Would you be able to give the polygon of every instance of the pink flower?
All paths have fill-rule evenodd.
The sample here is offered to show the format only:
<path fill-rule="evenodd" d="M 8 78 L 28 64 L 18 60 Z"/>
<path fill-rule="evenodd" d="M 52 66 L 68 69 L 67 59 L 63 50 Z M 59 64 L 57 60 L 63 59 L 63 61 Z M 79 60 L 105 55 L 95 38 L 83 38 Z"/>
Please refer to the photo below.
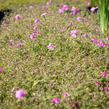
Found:
<path fill-rule="evenodd" d="M 31 5 L 31 6 L 28 7 L 31 9 L 33 9 L 35 7 Z"/>
<path fill-rule="evenodd" d="M 64 32 L 66 28 L 64 26 L 62 29 L 63 33 Z"/>
<path fill-rule="evenodd" d="M 74 103 L 74 107 L 77 109 L 79 107 L 79 103 L 77 101 Z"/>
<path fill-rule="evenodd" d="M 103 72 L 102 75 L 104 78 L 108 75 L 107 74 L 106 72 Z"/>
<path fill-rule="evenodd" d="M 33 22 L 36 23 L 40 22 L 39 21 L 39 19 L 37 19 Z"/>
<path fill-rule="evenodd" d="M 66 103 L 68 104 L 71 104 L 72 100 L 70 100 Z"/>
<path fill-rule="evenodd" d="M 42 6 L 42 10 L 44 10 L 48 9 L 48 6 Z"/>
<path fill-rule="evenodd" d="M 90 41 L 93 43 L 97 43 L 98 42 L 96 38 L 94 38 Z"/>
<path fill-rule="evenodd" d="M 91 10 L 93 12 L 99 8 L 97 7 L 92 7 Z"/>
<path fill-rule="evenodd" d="M 2 24 L 6 24 L 6 23 L 5 19 L 2 23 Z"/>
<path fill-rule="evenodd" d="M 52 4 L 52 0 L 50 0 L 47 4 L 47 5 L 51 5 Z"/>
<path fill-rule="evenodd" d="M 40 15 L 43 16 L 44 16 L 48 13 L 44 13 L 42 14 Z"/>
<path fill-rule="evenodd" d="M 84 2 L 89 6 L 91 6 L 91 4 L 87 1 Z"/>
<path fill-rule="evenodd" d="M 22 43 L 21 42 L 17 44 L 17 47 L 20 47 Z"/>
<path fill-rule="evenodd" d="M 39 27 L 35 26 L 34 29 L 35 30 Z"/>
<path fill-rule="evenodd" d="M 39 97 L 41 97 L 41 94 L 36 95 Z"/>
<path fill-rule="evenodd" d="M 0 74 L 2 72 L 2 68 L 0 66 Z"/>
<path fill-rule="evenodd" d="M 95 86 L 99 86 L 100 84 L 101 83 L 96 81 L 95 84 Z"/>
<path fill-rule="evenodd" d="M 83 17 L 79 17 L 78 15 L 77 20 L 78 21 L 83 20 Z"/>
<path fill-rule="evenodd" d="M 20 21 L 21 17 L 20 14 L 17 14 L 15 17 L 15 19 L 19 19 Z"/>
<path fill-rule="evenodd" d="M 8 24 L 4 24 L 6 28 L 7 26 L 8 28 Z"/>
<path fill-rule="evenodd" d="M 55 104 L 59 104 L 60 103 L 60 99 L 56 97 L 53 99 L 53 103 Z"/>
<path fill-rule="evenodd" d="M 64 13 L 64 10 L 63 9 L 59 9 L 58 12 L 60 13 Z"/>
<path fill-rule="evenodd" d="M 71 11 L 74 12 L 76 11 L 76 7 L 72 7 Z"/>
<path fill-rule="evenodd" d="M 84 34 L 83 36 L 87 38 L 88 38 L 88 34 Z"/>
<path fill-rule="evenodd" d="M 54 68 L 53 73 L 56 73 L 56 69 L 55 70 Z"/>
<path fill-rule="evenodd" d="M 71 37 L 72 35 L 75 39 L 77 36 L 77 30 L 76 29 L 71 31 Z"/>
<path fill-rule="evenodd" d="M 20 89 L 21 90 L 17 90 L 15 94 L 15 97 L 19 99 L 21 99 L 26 96 L 26 92 L 24 90 Z"/>
<path fill-rule="evenodd" d="M 43 56 L 39 56 L 39 59 L 43 58 L 41 57 Z"/>
<path fill-rule="evenodd" d="M 109 40 L 109 37 L 106 37 L 106 40 Z"/>
<path fill-rule="evenodd" d="M 63 8 L 63 4 L 60 4 L 60 8 Z"/>
<path fill-rule="evenodd" d="M 63 4 L 62 10 L 68 11 L 69 9 L 67 4 L 65 4 L 64 6 Z"/>
<path fill-rule="evenodd" d="M 69 26 L 72 26 L 73 24 L 72 20 L 69 24 Z"/>
<path fill-rule="evenodd" d="M 38 31 L 34 31 L 35 34 L 38 34 Z"/>
<path fill-rule="evenodd" d="M 46 47 L 49 48 L 47 49 L 54 50 L 54 45 L 52 43 L 48 43 L 50 44 Z"/>
<path fill-rule="evenodd" d="M 104 87 L 104 91 L 108 91 L 108 87 Z"/>
<path fill-rule="evenodd" d="M 31 39 L 36 38 L 34 37 L 36 36 L 34 32 L 31 36 L 30 34 L 30 37 Z"/>
<path fill-rule="evenodd" d="M 68 92 L 64 92 L 62 95 L 64 98 L 68 96 L 69 96 Z"/>
<path fill-rule="evenodd" d="M 100 48 L 103 48 L 104 44 L 105 46 L 104 40 L 100 40 L 97 44 Z"/>
<path fill-rule="evenodd" d="M 13 43 L 11 39 L 10 41 L 10 45 L 11 47 Z"/>

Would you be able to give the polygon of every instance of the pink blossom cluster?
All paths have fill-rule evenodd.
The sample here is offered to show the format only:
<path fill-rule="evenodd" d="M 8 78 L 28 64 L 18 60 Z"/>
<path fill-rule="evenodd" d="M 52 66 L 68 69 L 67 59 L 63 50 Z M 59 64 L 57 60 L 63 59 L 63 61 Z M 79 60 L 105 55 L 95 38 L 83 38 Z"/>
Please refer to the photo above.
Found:
<path fill-rule="evenodd" d="M 0 68 L 0 73 L 3 71 L 1 67 Z"/>
<path fill-rule="evenodd" d="M 97 10 L 99 8 L 97 7 L 92 7 L 91 10 L 93 12 Z"/>
<path fill-rule="evenodd" d="M 47 5 L 51 5 L 53 1 L 51 0 L 48 1 L 50 2 L 47 2 Z"/>
<path fill-rule="evenodd" d="M 90 6 L 92 5 L 88 2 L 90 1 L 85 1 L 85 3 L 89 6 Z"/>
<path fill-rule="evenodd" d="M 77 35 L 77 30 L 75 29 L 71 31 L 71 36 L 75 38 L 76 38 L 78 34 Z"/>
<path fill-rule="evenodd" d="M 21 99 L 25 97 L 26 95 L 26 94 L 25 90 L 20 89 L 16 91 L 15 96 L 16 98 Z"/>
<path fill-rule="evenodd" d="M 59 13 L 64 13 L 64 11 L 68 11 L 69 9 L 67 4 L 63 5 L 60 5 L 61 9 L 58 10 Z"/>
<path fill-rule="evenodd" d="M 42 6 L 42 10 L 44 10 L 48 9 L 48 6 Z"/>
<path fill-rule="evenodd" d="M 21 15 L 19 14 L 18 13 L 15 17 L 16 20 L 18 20 L 22 19 Z"/>
<path fill-rule="evenodd" d="M 71 13 L 72 11 L 71 15 L 77 15 L 78 11 L 79 13 L 79 8 L 73 7 L 72 6 Z"/>
<path fill-rule="evenodd" d="M 48 43 L 50 44 L 46 47 L 49 48 L 47 49 L 54 50 L 54 45 L 52 43 Z"/>
<path fill-rule="evenodd" d="M 91 41 L 92 43 L 96 43 L 98 47 L 103 48 L 105 46 L 109 46 L 109 39 L 108 41 L 109 37 L 104 38 L 107 40 L 101 40 L 99 41 L 95 38 L 94 37 Z"/>
<path fill-rule="evenodd" d="M 102 74 L 102 77 L 106 78 L 107 74 L 108 73 L 104 71 Z M 100 82 L 98 81 L 96 81 L 95 84 L 95 86 L 100 86 Z M 109 87 L 104 87 L 104 91 L 108 91 Z"/>
<path fill-rule="evenodd" d="M 17 44 L 17 47 L 20 47 L 24 42 L 24 40 L 20 42 Z"/>
<path fill-rule="evenodd" d="M 87 23 L 85 24 L 90 24 L 88 20 L 83 17 L 78 16 L 77 19 L 77 21 L 83 21 Z"/>

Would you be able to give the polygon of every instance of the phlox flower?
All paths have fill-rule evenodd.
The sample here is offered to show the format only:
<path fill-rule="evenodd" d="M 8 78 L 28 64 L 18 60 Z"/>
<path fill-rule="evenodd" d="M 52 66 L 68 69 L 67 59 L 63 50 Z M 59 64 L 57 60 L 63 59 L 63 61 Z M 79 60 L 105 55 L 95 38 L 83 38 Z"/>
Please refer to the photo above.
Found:
<path fill-rule="evenodd" d="M 79 107 L 79 103 L 77 101 L 74 103 L 74 107 L 77 109 Z"/>
<path fill-rule="evenodd" d="M 64 26 L 62 29 L 63 33 L 64 32 L 66 28 Z"/>
<path fill-rule="evenodd" d="M 15 94 L 15 97 L 19 99 L 21 99 L 26 96 L 26 92 L 24 90 L 20 89 L 21 90 L 17 90 Z"/>
<path fill-rule="evenodd" d="M 100 40 L 97 44 L 100 48 L 103 48 L 104 44 L 105 46 L 104 40 Z"/>
<path fill-rule="evenodd" d="M 106 72 L 103 72 L 102 75 L 104 78 L 108 75 L 107 74 Z"/>
<path fill-rule="evenodd" d="M 68 104 L 71 104 L 72 100 L 70 100 L 66 103 Z"/>
<path fill-rule="evenodd" d="M 31 5 L 31 6 L 28 7 L 31 9 L 33 9 L 35 7 Z"/>
<path fill-rule="evenodd" d="M 2 68 L 0 66 L 0 74 L 2 72 Z"/>
<path fill-rule="evenodd" d="M 96 81 L 95 84 L 95 86 L 99 86 L 100 84 L 101 83 Z"/>
<path fill-rule="evenodd" d="M 69 96 L 68 92 L 64 92 L 62 95 L 64 98 Z"/>
<path fill-rule="evenodd" d="M 41 57 L 43 56 L 39 56 L 39 59 L 43 58 Z"/>
<path fill-rule="evenodd" d="M 77 13 L 77 8 L 76 7 L 72 7 L 71 12 L 72 10 L 72 15 L 76 15 Z"/>
<path fill-rule="evenodd" d="M 47 4 L 47 5 L 51 5 L 52 4 L 52 0 L 50 0 Z"/>
<path fill-rule="evenodd" d="M 6 24 L 6 23 L 5 19 L 2 23 L 2 24 Z"/>
<path fill-rule="evenodd" d="M 68 11 L 69 9 L 67 4 L 65 4 L 64 6 L 63 4 L 62 10 Z"/>
<path fill-rule="evenodd" d="M 36 23 L 40 22 L 39 21 L 39 19 L 37 19 L 33 22 Z"/>
<path fill-rule="evenodd" d="M 42 6 L 42 10 L 44 10 L 48 9 L 48 6 Z"/>
<path fill-rule="evenodd" d="M 109 88 L 108 87 L 104 87 L 104 91 L 108 91 Z"/>
<path fill-rule="evenodd" d="M 83 20 L 83 17 L 79 17 L 78 15 L 77 20 L 78 21 Z"/>
<path fill-rule="evenodd" d="M 88 34 L 84 34 L 83 36 L 87 38 L 88 38 Z"/>
<path fill-rule="evenodd" d="M 73 24 L 72 20 L 69 24 L 69 26 L 72 26 Z"/>
<path fill-rule="evenodd" d="M 22 43 L 21 42 L 17 44 L 17 47 L 20 47 Z"/>
<path fill-rule="evenodd" d="M 74 12 L 76 12 L 76 7 L 72 7 L 71 11 Z"/>
<path fill-rule="evenodd" d="M 15 17 L 15 19 L 19 19 L 20 21 L 21 17 L 20 14 L 17 14 Z"/>
<path fill-rule="evenodd" d="M 34 29 L 35 30 L 39 27 L 35 26 Z"/>
<path fill-rule="evenodd" d="M 60 4 L 60 8 L 63 8 L 63 4 Z"/>
<path fill-rule="evenodd" d="M 39 94 L 36 96 L 40 97 L 43 95 Z"/>
<path fill-rule="evenodd" d="M 10 45 L 11 47 L 13 43 L 11 39 L 10 41 Z"/>
<path fill-rule="evenodd" d="M 38 31 L 35 30 L 33 33 L 38 34 Z"/>
<path fill-rule="evenodd" d="M 99 8 L 97 7 L 92 7 L 91 10 L 93 12 Z"/>
<path fill-rule="evenodd" d="M 34 37 L 36 36 L 34 32 L 31 36 L 30 34 L 30 37 L 31 39 L 36 38 Z"/>
<path fill-rule="evenodd" d="M 40 15 L 43 16 L 44 16 L 48 13 L 44 13 L 42 14 Z"/>
<path fill-rule="evenodd" d="M 7 26 L 8 28 L 8 24 L 4 24 L 6 28 Z"/>
<path fill-rule="evenodd" d="M 59 9 L 58 12 L 60 13 L 64 13 L 64 10 L 63 9 Z"/>
<path fill-rule="evenodd" d="M 50 44 L 46 47 L 49 48 L 47 49 L 54 50 L 54 45 L 52 43 L 48 43 Z"/>
<path fill-rule="evenodd" d="M 93 43 L 97 43 L 98 42 L 96 38 L 94 38 L 90 41 Z"/>
<path fill-rule="evenodd" d="M 72 35 L 75 39 L 77 36 L 77 30 L 76 29 L 71 31 L 71 37 Z"/>
<path fill-rule="evenodd" d="M 53 99 L 53 103 L 55 104 L 59 104 L 60 103 L 60 99 L 56 97 Z"/>
<path fill-rule="evenodd" d="M 91 6 L 91 4 L 87 1 L 84 2 L 89 6 Z"/>
<path fill-rule="evenodd" d="M 109 37 L 104 38 L 107 40 L 109 40 Z"/>

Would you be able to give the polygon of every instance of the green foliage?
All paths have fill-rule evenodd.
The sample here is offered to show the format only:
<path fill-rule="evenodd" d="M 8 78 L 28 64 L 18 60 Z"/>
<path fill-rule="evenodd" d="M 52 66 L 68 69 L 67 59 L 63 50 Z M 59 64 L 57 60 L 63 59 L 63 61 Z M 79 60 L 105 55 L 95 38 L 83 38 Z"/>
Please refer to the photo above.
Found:
<path fill-rule="evenodd" d="M 23 5 L 24 4 L 30 3 L 44 1 L 42 0 L 0 0 L 0 10 L 3 9 L 9 9 L 14 7 Z M 44 0 L 46 2 L 50 0 Z"/>
<path fill-rule="evenodd" d="M 104 34 L 107 33 L 108 28 L 109 24 L 109 0 L 91 0 L 92 6 L 94 6 L 94 4 L 98 4 L 97 5 L 99 9 L 100 21 L 100 23 L 101 29 Z"/>
<path fill-rule="evenodd" d="M 14 8 L 14 12 L 4 18 L 8 24 L 8 28 L 4 25 L 0 25 L 0 65 L 3 69 L 3 71 L 0 75 L 0 109 L 74 109 L 74 102 L 78 101 L 80 109 L 109 109 L 109 92 L 104 92 L 104 86 L 109 87 L 109 84 L 104 82 L 109 80 L 109 47 L 99 48 L 95 43 L 94 45 L 91 41 L 92 38 L 97 38 L 98 41 L 101 38 L 102 34 L 98 25 L 99 21 L 98 22 L 99 17 L 96 13 L 94 17 L 93 17 L 85 12 L 84 9 L 85 5 L 83 0 L 53 0 L 53 4 L 51 4 L 47 10 L 42 10 L 41 7 L 46 5 L 46 2 L 35 3 L 31 4 L 35 7 L 32 9 L 27 8 L 31 5 L 25 5 L 21 7 L 22 11 L 18 8 Z M 69 17 L 69 11 L 62 14 L 58 14 L 59 4 L 66 4 L 69 3 L 69 7 L 71 10 L 72 5 L 80 9 L 81 9 L 80 14 L 74 15 L 71 17 Z M 14 87 L 26 90 L 27 94 L 22 100 L 18 100 L 15 96 L 15 92 Z M 30 35 L 34 30 L 34 26 L 38 26 L 38 35 L 34 39 L 30 39 Z M 59 97 L 61 100 L 60 104 L 53 105 L 52 101 L 54 97 Z M 73 29 L 77 29 L 78 36 L 75 38 L 71 36 L 71 30 L 75 30 Z M 50 51 L 47 47 L 49 43 L 53 43 L 55 47 L 53 51 Z M 81 21 L 77 21 L 78 16 L 84 17 L 90 24 L 87 24 L 87 22 Z M 18 13 L 23 18 L 20 20 L 16 20 L 15 17 Z M 106 78 L 103 78 L 101 75 L 105 70 L 108 74 Z M 69 92 L 69 96 L 65 98 L 61 95 L 65 92 Z M 24 43 L 19 48 L 15 45 L 24 40 Z M 102 84 L 99 86 L 95 86 L 94 83 L 99 80 Z M 47 16 L 41 18 L 40 14 L 47 12 Z M 40 19 L 39 23 L 35 24 L 34 20 L 38 18 Z M 86 33 L 90 36 L 87 38 L 82 35 Z M 9 43 L 11 39 L 14 45 L 10 46 Z M 60 29 L 65 26 L 66 28 L 64 32 Z M 73 22 L 73 26 L 68 26 L 71 21 Z M 69 100 L 71 100 L 71 104 L 67 104 Z M 16 0 L 17 3 L 20 0 Z M 11 90 L 14 93 L 10 93 Z M 41 57 L 39 60 L 39 55 Z M 53 71 L 56 70 L 56 72 Z"/>

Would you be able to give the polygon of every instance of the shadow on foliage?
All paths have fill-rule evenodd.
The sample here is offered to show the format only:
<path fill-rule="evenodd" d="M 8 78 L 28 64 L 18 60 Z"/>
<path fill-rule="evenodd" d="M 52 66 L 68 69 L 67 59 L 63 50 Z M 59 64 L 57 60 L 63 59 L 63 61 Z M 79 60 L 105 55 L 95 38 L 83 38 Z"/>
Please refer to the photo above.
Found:
<path fill-rule="evenodd" d="M 10 9 L 6 9 L 8 10 L 1 10 L 0 13 L 0 25 L 2 21 L 6 14 L 7 16 L 13 11 Z"/>

